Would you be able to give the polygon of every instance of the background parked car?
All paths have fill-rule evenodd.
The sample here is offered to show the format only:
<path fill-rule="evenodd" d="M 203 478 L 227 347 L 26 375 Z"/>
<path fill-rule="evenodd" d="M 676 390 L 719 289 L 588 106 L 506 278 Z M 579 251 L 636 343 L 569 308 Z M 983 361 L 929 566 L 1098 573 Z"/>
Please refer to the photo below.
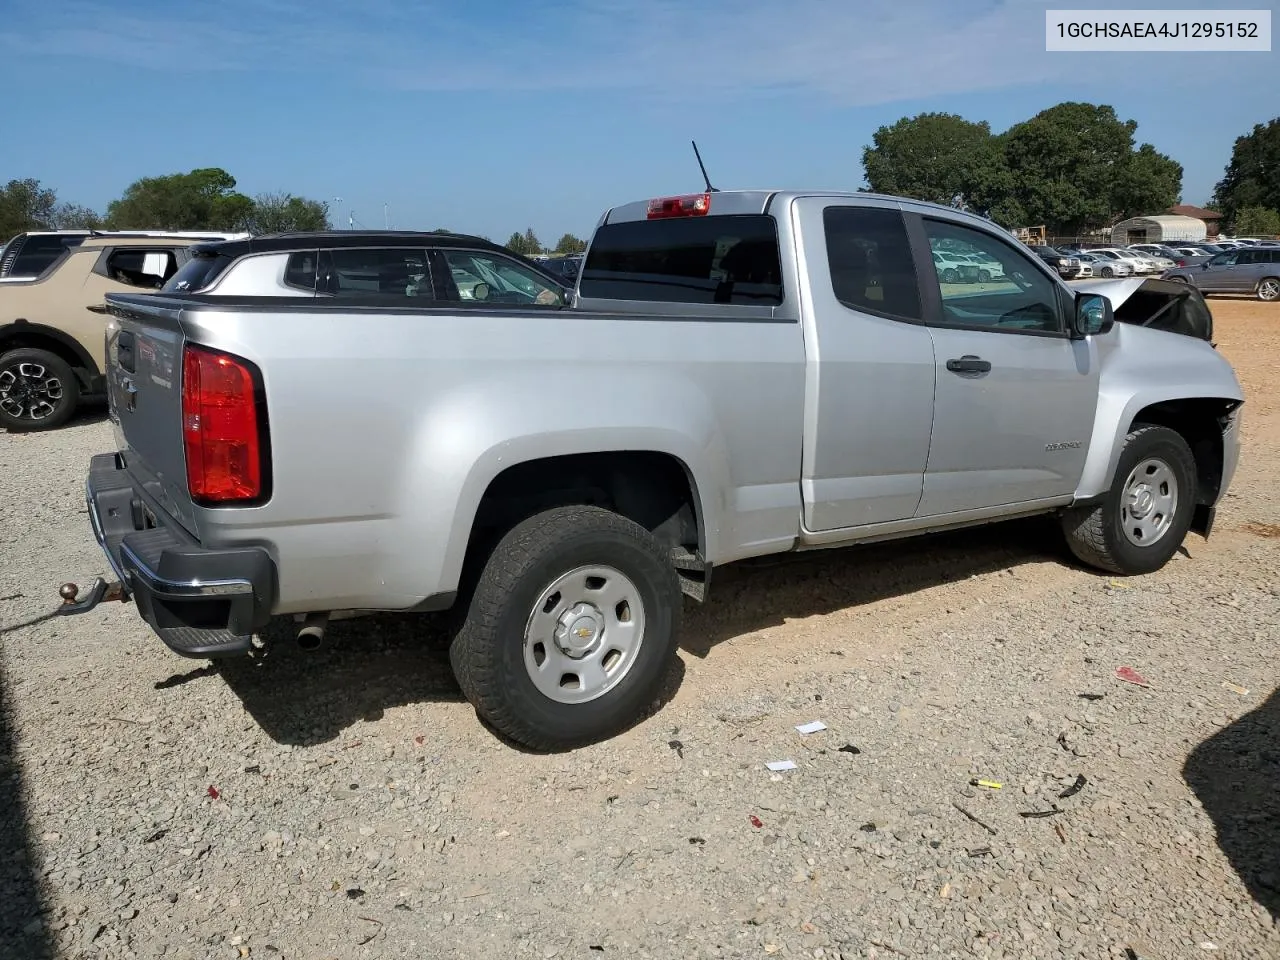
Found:
<path fill-rule="evenodd" d="M 1161 272 L 1161 269 L 1152 258 L 1124 248 L 1112 247 L 1105 247 L 1090 251 L 1098 254 L 1107 255 L 1114 259 L 1124 259 L 1129 261 L 1132 265 L 1136 274 L 1153 274 Z M 1169 260 L 1169 267 L 1175 266 L 1173 262 Z"/>
<path fill-rule="evenodd" d="M 1039 258 L 1056 270 L 1063 279 L 1075 279 L 1086 275 L 1085 270 L 1086 265 L 1073 253 L 1069 253 L 1050 246 L 1037 245 L 1029 247 Z"/>
<path fill-rule="evenodd" d="M 1163 278 L 1191 284 L 1204 293 L 1219 293 L 1254 294 L 1262 301 L 1280 301 L 1280 247 L 1246 247 L 1221 253 L 1201 264 L 1176 268 L 1165 273 Z"/>
<path fill-rule="evenodd" d="M 1134 266 L 1125 259 L 1116 257 L 1108 257 L 1090 252 L 1083 252 L 1078 255 L 1079 259 L 1091 268 L 1092 275 L 1103 278 L 1124 278 L 1133 276 L 1135 272 Z"/>

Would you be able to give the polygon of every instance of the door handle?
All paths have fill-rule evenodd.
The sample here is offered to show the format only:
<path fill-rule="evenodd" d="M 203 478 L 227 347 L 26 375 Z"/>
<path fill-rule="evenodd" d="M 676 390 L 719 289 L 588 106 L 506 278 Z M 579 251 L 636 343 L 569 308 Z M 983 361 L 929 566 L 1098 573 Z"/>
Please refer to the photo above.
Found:
<path fill-rule="evenodd" d="M 982 373 L 989 372 L 992 367 L 991 363 L 974 355 L 965 355 L 960 358 L 946 360 L 946 367 L 949 371 L 959 373 Z"/>

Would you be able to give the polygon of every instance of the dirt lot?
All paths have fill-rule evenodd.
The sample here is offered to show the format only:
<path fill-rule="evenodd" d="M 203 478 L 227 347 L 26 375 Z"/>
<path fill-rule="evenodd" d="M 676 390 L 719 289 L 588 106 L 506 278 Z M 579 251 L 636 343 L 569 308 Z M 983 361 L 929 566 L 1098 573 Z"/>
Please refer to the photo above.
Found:
<path fill-rule="evenodd" d="M 1219 342 L 1246 384 L 1245 453 L 1211 541 L 1194 537 L 1162 573 L 1118 583 L 1072 565 L 1049 523 L 1016 523 L 924 541 L 743 565 L 718 572 L 711 603 L 692 608 L 669 698 L 648 720 L 611 742 L 557 757 L 522 753 L 488 733 L 456 691 L 437 634 L 424 622 L 385 617 L 336 625 L 337 647 L 308 657 L 281 643 L 264 660 L 211 667 L 170 655 L 126 606 L 0 634 L 4 724 L 0 763 L 0 954 L 22 958 L 757 957 L 1280 957 L 1280 495 L 1280 305 L 1216 299 Z M 88 454 L 111 448 L 107 425 L 91 417 L 55 434 L 0 437 L 0 625 L 46 613 L 59 583 L 103 570 L 82 509 L 82 480 Z M 1116 667 L 1133 666 L 1151 682 L 1147 689 L 1115 680 Z M 829 729 L 802 738 L 793 725 L 817 718 Z M 791 758 L 799 768 L 772 775 L 763 762 Z"/>

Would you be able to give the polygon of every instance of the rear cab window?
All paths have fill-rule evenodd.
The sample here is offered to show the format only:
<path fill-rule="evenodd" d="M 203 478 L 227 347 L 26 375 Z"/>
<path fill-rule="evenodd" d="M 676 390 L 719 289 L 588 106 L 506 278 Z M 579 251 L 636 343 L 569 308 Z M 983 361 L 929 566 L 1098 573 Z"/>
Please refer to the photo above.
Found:
<path fill-rule="evenodd" d="M 167 281 L 162 289 L 164 292 L 191 293 L 207 288 L 232 262 L 233 258 L 210 251 L 195 251 L 193 256 Z"/>
<path fill-rule="evenodd" d="M 767 214 L 713 214 L 705 216 L 618 222 L 601 226 L 595 233 L 579 278 L 578 295 L 584 299 L 598 299 L 762 306 L 777 306 L 783 302 L 783 285 L 778 235 L 775 220 Z"/>

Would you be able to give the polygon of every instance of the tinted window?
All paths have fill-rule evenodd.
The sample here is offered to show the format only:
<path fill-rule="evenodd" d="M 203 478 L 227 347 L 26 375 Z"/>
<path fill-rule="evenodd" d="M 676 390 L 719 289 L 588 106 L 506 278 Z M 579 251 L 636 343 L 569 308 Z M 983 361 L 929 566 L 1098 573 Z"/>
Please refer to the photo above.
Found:
<path fill-rule="evenodd" d="M 232 258 L 211 254 L 200 254 L 187 261 L 165 284 L 162 289 L 166 292 L 185 293 L 196 292 L 210 285 L 226 268 L 232 262 Z"/>
<path fill-rule="evenodd" d="M 430 270 L 425 250 L 410 248 L 366 248 L 362 249 L 334 249 L 329 252 L 330 262 L 322 289 L 331 295 L 359 299 L 378 297 L 433 299 Z"/>
<path fill-rule="evenodd" d="M 284 274 L 284 283 L 289 286 L 309 291 L 315 291 L 316 285 L 319 253 L 314 250 L 296 252 L 289 255 Z"/>
<path fill-rule="evenodd" d="M 942 301 L 942 321 L 945 325 L 1019 331 L 1060 332 L 1062 328 L 1057 286 L 1021 252 L 991 234 L 949 222 L 925 219 L 924 227 L 933 250 L 950 249 L 984 256 L 994 265 L 986 282 L 962 276 L 947 279 L 936 269 L 934 282 L 938 283 Z"/>
<path fill-rule="evenodd" d="M 764 215 L 714 215 L 604 225 L 596 233 L 580 275 L 579 288 L 582 297 L 626 300 L 771 306 L 780 304 L 783 299 L 780 258 L 776 227 L 772 218 Z"/>
<path fill-rule="evenodd" d="M 824 209 L 824 225 L 828 262 L 834 294 L 840 302 L 851 309 L 918 321 L 922 316 L 917 277 L 902 214 L 894 210 L 866 207 L 832 206 Z"/>
<path fill-rule="evenodd" d="M 38 277 L 59 259 L 67 248 L 81 244 L 84 236 L 46 235 L 37 235 L 15 237 L 6 248 L 0 271 L 0 276 L 25 277 Z"/>
<path fill-rule="evenodd" d="M 99 270 L 114 281 L 127 285 L 152 289 L 161 289 L 177 272 L 176 258 L 172 250 L 131 247 L 111 250 Z"/>
<path fill-rule="evenodd" d="M 440 254 L 447 266 L 459 300 L 492 303 L 526 305 L 560 305 L 563 301 L 563 289 L 535 271 L 500 255 L 464 250 L 441 250 Z"/>

